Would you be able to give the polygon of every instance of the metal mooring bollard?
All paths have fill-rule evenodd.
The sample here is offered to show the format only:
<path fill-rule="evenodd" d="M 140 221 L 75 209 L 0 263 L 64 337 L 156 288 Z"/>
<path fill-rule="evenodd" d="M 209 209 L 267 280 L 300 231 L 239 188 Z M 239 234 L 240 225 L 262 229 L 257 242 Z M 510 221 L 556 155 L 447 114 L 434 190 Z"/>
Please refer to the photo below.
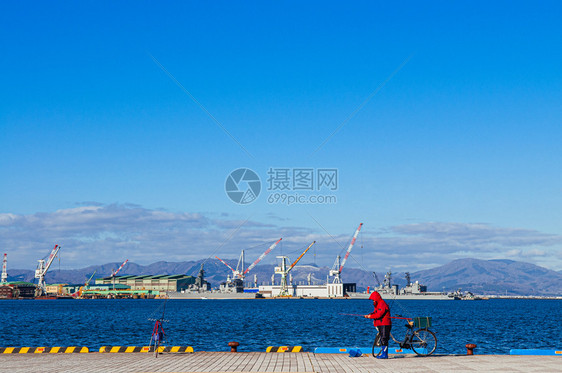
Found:
<path fill-rule="evenodd" d="M 470 344 L 466 344 L 465 346 L 467 349 L 467 355 L 474 355 L 473 351 L 477 346 L 476 344 L 468 343 Z"/>
<path fill-rule="evenodd" d="M 229 346 L 231 347 L 231 352 L 237 352 L 237 348 L 239 345 L 239 343 L 237 342 L 229 342 L 228 345 Z"/>

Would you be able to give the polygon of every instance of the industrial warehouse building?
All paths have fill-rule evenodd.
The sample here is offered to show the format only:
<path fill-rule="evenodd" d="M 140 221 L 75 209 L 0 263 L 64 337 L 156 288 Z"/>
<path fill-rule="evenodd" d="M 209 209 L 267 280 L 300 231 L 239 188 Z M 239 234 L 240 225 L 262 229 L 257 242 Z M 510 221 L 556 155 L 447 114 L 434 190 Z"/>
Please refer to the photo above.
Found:
<path fill-rule="evenodd" d="M 137 291 L 143 290 L 158 291 L 175 291 L 179 292 L 186 289 L 191 285 L 195 283 L 195 277 L 184 275 L 144 275 L 138 276 L 129 275 L 125 276 L 115 276 L 115 284 L 124 285 L 130 287 L 130 290 Z M 110 276 L 94 280 L 96 285 L 106 285 L 113 284 L 113 277 Z"/>
<path fill-rule="evenodd" d="M 32 283 L 20 281 L 10 282 L 0 284 L 0 299 L 30 299 L 35 297 L 36 285 Z"/>

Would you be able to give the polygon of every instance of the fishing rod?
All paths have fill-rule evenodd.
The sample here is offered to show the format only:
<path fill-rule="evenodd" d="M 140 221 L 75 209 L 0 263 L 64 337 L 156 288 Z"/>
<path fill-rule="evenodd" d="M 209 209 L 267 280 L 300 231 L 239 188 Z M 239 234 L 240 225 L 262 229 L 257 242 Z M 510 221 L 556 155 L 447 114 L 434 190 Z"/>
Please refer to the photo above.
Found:
<path fill-rule="evenodd" d="M 342 313 L 338 313 L 339 315 L 352 316 L 360 317 L 364 317 L 366 315 L 358 314 Z M 400 314 L 399 316 L 391 316 L 391 319 L 411 320 L 412 320 L 412 318 L 404 317 L 403 318 Z"/>
<path fill-rule="evenodd" d="M 360 317 L 364 317 L 364 315 L 362 314 L 357 314 L 343 313 L 339 313 L 339 315 L 354 316 Z"/>

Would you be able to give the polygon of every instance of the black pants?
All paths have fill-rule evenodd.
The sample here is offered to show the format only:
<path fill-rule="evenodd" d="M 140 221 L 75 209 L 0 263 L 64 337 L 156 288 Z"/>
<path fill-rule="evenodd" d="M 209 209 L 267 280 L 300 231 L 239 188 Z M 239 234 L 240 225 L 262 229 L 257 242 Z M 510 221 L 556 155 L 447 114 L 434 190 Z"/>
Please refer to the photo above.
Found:
<path fill-rule="evenodd" d="M 391 326 L 392 325 L 385 325 L 381 326 L 378 326 L 377 328 L 379 332 L 380 336 L 381 346 L 388 346 L 390 336 Z"/>

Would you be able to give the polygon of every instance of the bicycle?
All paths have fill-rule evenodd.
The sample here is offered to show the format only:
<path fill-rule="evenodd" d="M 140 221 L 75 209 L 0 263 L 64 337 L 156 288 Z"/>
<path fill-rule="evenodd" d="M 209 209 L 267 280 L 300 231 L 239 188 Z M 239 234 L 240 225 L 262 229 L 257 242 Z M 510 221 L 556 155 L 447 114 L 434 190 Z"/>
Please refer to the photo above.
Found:
<path fill-rule="evenodd" d="M 427 328 L 431 327 L 431 317 L 426 317 L 406 318 L 399 315 L 391 318 L 398 319 L 408 320 L 406 325 L 407 330 L 403 340 L 399 341 L 390 333 L 391 339 L 401 347 L 399 348 L 412 349 L 418 356 L 428 356 L 434 353 L 437 345 L 437 339 L 434 332 L 431 331 Z M 377 332 L 372 349 L 372 355 L 375 357 L 381 353 L 381 349 L 376 350 L 376 348 L 381 346 L 380 339 L 380 334 Z M 418 328 L 415 331 L 414 328 Z"/>
<path fill-rule="evenodd" d="M 157 358 L 159 353 L 165 350 L 165 347 L 161 346 L 166 342 L 165 338 L 166 338 L 164 330 L 163 323 L 169 321 L 164 319 L 166 303 L 168 299 L 167 296 L 164 302 L 157 310 L 153 312 L 151 316 L 155 314 L 162 307 L 162 314 L 160 318 L 148 318 L 149 321 L 155 321 L 154 327 L 152 332 L 151 337 L 149 344 L 149 352 L 154 352 L 154 356 Z"/>
<path fill-rule="evenodd" d="M 161 352 L 160 346 L 164 343 L 165 336 L 164 329 L 162 323 L 163 319 L 156 319 L 154 327 L 149 344 L 149 351 L 153 348 L 154 355 L 157 359 L 159 353 Z"/>

